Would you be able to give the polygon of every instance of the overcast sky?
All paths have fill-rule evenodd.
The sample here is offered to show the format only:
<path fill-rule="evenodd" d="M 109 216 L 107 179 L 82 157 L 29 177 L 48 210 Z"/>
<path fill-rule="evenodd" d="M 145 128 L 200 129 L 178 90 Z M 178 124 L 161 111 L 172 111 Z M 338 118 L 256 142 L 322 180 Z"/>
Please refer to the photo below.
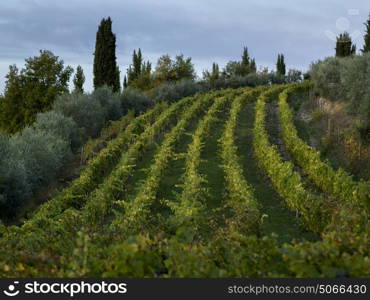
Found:
<path fill-rule="evenodd" d="M 36 55 L 40 49 L 51 50 L 68 64 L 75 68 L 79 63 L 83 67 L 87 78 L 85 88 L 90 91 L 92 87 L 92 65 L 96 31 L 102 17 L 112 16 L 113 30 L 117 37 L 117 56 L 122 78 L 131 59 L 132 50 L 141 47 L 144 58 L 155 63 L 158 57 L 163 54 L 191 56 L 199 75 L 215 61 L 223 67 L 227 61 L 240 59 L 241 52 L 244 45 L 248 46 L 251 56 L 256 58 L 257 65 L 273 68 L 278 53 L 285 53 L 287 67 L 306 70 L 312 61 L 333 55 L 335 44 L 333 40 L 335 35 L 345 30 L 352 34 L 359 50 L 363 44 L 364 25 L 370 10 L 369 0 L 192 0 L 65 0 L 61 1 L 43 0 L 0 0 L 0 93 L 4 88 L 5 77 L 9 65 L 14 63 L 21 67 L 25 58 Z"/>

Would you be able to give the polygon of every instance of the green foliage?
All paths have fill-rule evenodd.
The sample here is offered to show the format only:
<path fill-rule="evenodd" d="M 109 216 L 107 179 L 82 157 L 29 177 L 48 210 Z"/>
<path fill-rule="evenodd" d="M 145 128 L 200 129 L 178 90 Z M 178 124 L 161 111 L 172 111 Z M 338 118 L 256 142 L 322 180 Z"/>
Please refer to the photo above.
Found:
<path fill-rule="evenodd" d="M 343 32 L 345 33 L 341 34 L 337 37 L 336 46 L 335 51 L 336 49 L 336 57 L 344 57 L 351 56 L 356 54 L 356 45 L 354 44 L 352 44 L 352 40 L 350 36 L 347 32 Z"/>
<path fill-rule="evenodd" d="M 14 133 L 19 131 L 27 125 L 32 124 L 35 120 L 37 113 L 46 111 L 51 109 L 53 103 L 57 96 L 68 91 L 68 83 L 72 70 L 70 67 L 64 67 L 64 62 L 61 60 L 50 51 L 41 50 L 40 55 L 35 57 L 26 59 L 25 67 L 20 70 L 14 65 L 10 67 L 9 72 L 6 77 L 6 84 L 4 96 L 1 102 L 0 122 L 2 130 L 9 133 Z"/>
<path fill-rule="evenodd" d="M 280 95 L 280 111 L 287 116 L 289 112 L 281 102 L 292 93 L 300 92 L 308 88 L 304 85 L 263 87 L 254 89 L 223 90 L 184 99 L 170 106 L 162 104 L 136 118 L 122 119 L 117 126 L 123 126 L 116 138 L 107 142 L 107 146 L 90 160 L 78 178 L 51 200 L 44 204 L 21 226 L 0 226 L 0 277 L 11 277 L 208 277 L 333 277 L 338 276 L 369 277 L 370 264 L 368 248 L 370 229 L 367 211 L 352 201 L 338 201 L 328 210 L 328 199 L 308 192 L 294 170 L 292 162 L 283 161 L 275 147 L 271 145 L 265 128 L 266 102 Z M 322 240 L 315 242 L 294 242 L 278 246 L 275 236 L 263 236 L 258 228 L 261 221 L 261 213 L 252 188 L 245 179 L 237 153 L 235 134 L 241 109 L 248 101 L 252 101 L 258 97 L 254 130 L 254 147 L 262 168 L 266 171 L 276 188 L 293 211 L 297 211 L 308 226 L 321 233 Z M 25 132 L 29 150 L 20 142 L 13 148 L 9 137 L 0 137 L 0 168 L 13 164 L 14 171 L 22 175 L 18 157 L 12 162 L 10 154 L 15 148 L 36 153 L 26 161 L 31 168 L 42 159 L 47 160 L 49 169 L 55 165 L 47 149 L 42 153 L 40 143 L 54 135 L 53 149 L 57 151 L 57 139 L 68 138 L 74 123 L 70 118 L 49 111 L 49 116 L 55 118 L 48 123 L 47 116 L 38 118 L 37 133 L 32 128 Z M 230 113 L 219 141 L 222 162 L 227 190 L 220 208 L 209 209 L 205 202 L 208 192 L 207 179 L 201 171 L 201 153 L 218 117 L 226 111 Z M 158 189 L 171 160 L 181 156 L 186 158 L 182 190 L 172 202 L 158 200 Z M 137 164 L 159 140 L 163 140 L 157 149 L 144 179 L 136 184 L 130 181 L 136 170 L 141 172 Z M 206 107 L 210 107 L 198 123 L 186 154 L 174 154 L 176 145 L 185 133 L 187 127 L 202 115 Z M 0 188 L 3 192 L 11 182 L 1 168 Z M 117 130 L 109 127 L 100 142 Z M 96 96 L 97 102 L 105 97 L 103 93 Z M 178 220 L 165 204 L 170 205 Z M 214 221 L 220 213 L 220 222 Z M 34 173 L 44 170 L 44 165 Z M 65 121 L 66 126 L 58 128 Z M 16 183 L 20 185 L 20 175 Z"/>
<path fill-rule="evenodd" d="M 168 82 L 172 82 L 182 80 L 193 80 L 197 77 L 190 57 L 186 58 L 182 55 L 177 55 L 173 61 L 169 55 L 163 55 L 158 59 L 154 74 L 155 81 L 159 83 Z"/>
<path fill-rule="evenodd" d="M 300 213 L 305 224 L 314 232 L 321 233 L 330 220 L 329 216 L 332 212 L 330 205 L 325 205 L 326 199 L 320 195 L 314 195 L 307 191 L 303 185 L 300 174 L 295 171 L 293 163 L 289 161 L 284 161 L 275 145 L 270 144 L 265 125 L 266 112 L 265 111 L 266 102 L 270 100 L 282 91 L 283 87 L 279 86 L 266 91 L 259 96 L 256 106 L 256 115 L 254 129 L 254 139 L 253 143 L 256 154 L 260 162 L 261 166 L 269 176 L 276 190 L 285 200 L 290 209 Z"/>
<path fill-rule="evenodd" d="M 134 278 L 155 277 L 157 271 L 164 268 L 162 261 L 161 253 L 158 248 L 154 248 L 155 244 L 151 239 L 142 235 L 138 235 L 127 239 L 123 243 L 109 247 L 106 251 L 110 258 L 107 266 L 104 258 L 99 265 L 104 266 L 104 270 L 103 277 L 130 277 Z"/>
<path fill-rule="evenodd" d="M 293 69 L 289 69 L 288 73 L 286 75 L 286 80 L 285 78 L 286 83 L 288 83 L 301 82 L 303 79 L 303 75 L 301 71 Z"/>
<path fill-rule="evenodd" d="M 200 110 L 210 102 L 211 97 L 202 97 L 202 99 L 196 99 L 188 103 L 188 107 L 182 115 L 177 123 L 166 136 L 160 148 L 156 154 L 153 162 L 148 171 L 148 175 L 147 176 L 138 189 L 139 191 L 135 197 L 129 201 L 124 203 L 124 210 L 125 212 L 122 217 L 122 225 L 131 232 L 137 233 L 146 229 L 152 218 L 150 214 L 151 210 L 150 209 L 157 197 L 157 194 L 160 183 L 166 169 L 170 161 L 174 157 L 173 148 L 181 137 L 190 122 Z"/>
<path fill-rule="evenodd" d="M 38 114 L 32 128 L 28 127 L 17 134 L 9 138 L 2 136 L 4 143 L 4 160 L 0 165 L 0 171 L 3 175 L 0 181 L 1 206 L 3 213 L 1 217 L 13 217 L 20 206 L 25 205 L 39 188 L 48 184 L 69 159 L 72 151 L 76 152 L 82 144 L 90 137 L 95 137 L 109 120 L 115 120 L 132 109 L 138 114 L 148 109 L 153 103 L 148 97 L 137 91 L 126 90 L 122 94 L 112 93 L 111 89 L 104 87 L 95 90 L 92 94 L 73 93 L 60 95 L 53 105 L 53 110 Z"/>
<path fill-rule="evenodd" d="M 259 226 L 262 219 L 259 209 L 259 204 L 254 196 L 253 188 L 248 183 L 245 179 L 243 174 L 243 170 L 238 160 L 237 148 L 235 145 L 235 139 L 234 135 L 237 124 L 238 116 L 244 103 L 249 100 L 253 99 L 259 92 L 258 88 L 252 91 L 248 91 L 234 100 L 231 108 L 229 120 L 225 123 L 225 129 L 222 137 L 219 141 L 221 145 L 221 154 L 223 161 L 223 167 L 225 174 L 225 179 L 227 183 L 227 199 L 225 206 L 231 209 L 233 213 L 233 221 L 229 223 L 229 226 L 233 227 L 233 229 L 243 233 L 250 232 L 253 234 L 258 233 L 260 230 Z"/>
<path fill-rule="evenodd" d="M 128 86 L 127 80 L 127 76 L 126 75 L 124 76 L 123 89 L 126 89 Z"/>
<path fill-rule="evenodd" d="M 33 126 L 36 132 L 50 134 L 53 136 L 61 138 L 63 140 L 68 142 L 69 146 L 74 150 L 81 142 L 81 137 L 78 136 L 78 129 L 77 125 L 72 118 L 63 115 L 54 111 L 51 111 L 39 114 L 38 113 L 36 121 Z"/>
<path fill-rule="evenodd" d="M 224 69 L 222 73 L 222 75 L 228 78 L 236 76 L 245 76 L 251 73 L 256 73 L 256 64 L 255 59 L 251 59 L 248 52 L 248 48 L 244 46 L 242 57 L 241 56 L 241 61 L 232 61 L 228 62 Z"/>
<path fill-rule="evenodd" d="M 197 236 L 201 236 L 205 234 L 209 225 L 209 220 L 205 203 L 205 197 L 207 196 L 208 190 L 204 187 L 207 180 L 204 175 L 200 173 L 199 168 L 201 155 L 201 151 L 203 144 L 213 125 L 216 122 L 219 111 L 226 107 L 231 98 L 224 97 L 217 97 L 203 119 L 200 121 L 196 130 L 192 136 L 192 141 L 188 147 L 186 156 L 184 180 L 181 186 L 183 191 L 178 195 L 176 202 L 172 202 L 166 201 L 166 204 L 170 207 L 173 212 L 168 221 L 171 228 L 175 231 L 188 233 L 188 231 Z"/>
<path fill-rule="evenodd" d="M 207 70 L 203 72 L 203 80 L 208 83 L 212 86 L 214 85 L 215 81 L 219 79 L 220 77 L 220 73 L 218 64 L 214 63 L 213 63 L 211 72 L 210 72 Z"/>
<path fill-rule="evenodd" d="M 279 54 L 277 60 L 276 66 L 276 70 L 277 74 L 281 76 L 285 76 L 286 72 L 286 68 L 284 55 L 283 54 Z"/>
<path fill-rule="evenodd" d="M 132 87 L 139 89 L 145 90 L 150 88 L 151 78 L 151 66 L 150 62 L 143 62 L 143 58 L 141 53 L 141 49 L 139 47 L 138 53 L 135 49 L 132 58 L 132 65 L 130 65 L 127 71 L 127 80 L 126 85 Z"/>
<path fill-rule="evenodd" d="M 103 128 L 101 132 L 99 137 L 95 139 L 89 139 L 83 147 L 82 152 L 82 157 L 85 162 L 95 156 L 101 150 L 106 146 L 108 142 L 116 137 L 120 132 L 124 131 L 129 124 L 132 120 L 134 116 L 134 111 L 129 111 L 125 116 L 120 119 L 116 121 L 109 121 L 107 126 Z"/>
<path fill-rule="evenodd" d="M 151 92 L 151 97 L 155 103 L 163 101 L 175 102 L 185 97 L 191 96 L 199 92 L 203 92 L 208 90 L 198 83 L 193 81 L 184 80 L 177 82 L 170 82 L 164 83 L 154 88 Z"/>
<path fill-rule="evenodd" d="M 363 53 L 370 52 L 370 14 L 369 17 L 366 23 L 364 24 L 366 27 L 364 39 L 364 46 L 362 50 Z"/>
<path fill-rule="evenodd" d="M 250 63 L 250 67 L 251 73 L 256 73 L 257 71 L 257 67 L 255 59 L 253 58 Z"/>
<path fill-rule="evenodd" d="M 370 93 L 370 78 L 368 75 L 370 71 L 370 54 L 366 53 L 363 55 L 344 58 L 329 58 L 323 61 L 319 61 L 311 66 L 310 74 L 314 87 L 315 92 L 331 101 L 342 100 L 347 103 L 348 112 L 357 120 L 357 127 L 364 141 L 370 141 L 370 105 L 369 101 Z"/>
<path fill-rule="evenodd" d="M 54 104 L 53 108 L 56 112 L 73 119 L 74 122 L 78 125 L 79 131 L 79 135 L 85 139 L 89 136 L 96 136 L 99 131 L 102 127 L 105 122 L 105 118 L 102 106 L 101 106 L 100 102 L 95 100 L 94 98 L 92 102 L 89 96 L 85 94 L 65 94 L 57 99 Z"/>
<path fill-rule="evenodd" d="M 20 164 L 12 154 L 12 148 L 8 137 L 1 135 L 0 138 L 0 170 L 1 174 L 0 179 L 0 218 L 11 218 L 15 213 L 15 209 L 18 208 L 21 202 L 29 199 L 29 192 L 31 187 L 27 180 L 28 179 L 26 170 L 24 165 Z"/>
<path fill-rule="evenodd" d="M 74 91 L 78 93 L 82 93 L 84 92 L 83 85 L 85 82 L 85 75 L 84 75 L 82 67 L 80 65 L 78 66 L 77 67 L 75 76 L 73 80 L 74 86 Z"/>
<path fill-rule="evenodd" d="M 69 157 L 71 153 L 69 141 L 62 138 L 62 136 L 54 135 L 53 131 L 36 130 L 27 126 L 21 133 L 17 133 L 8 139 L 2 137 L 1 147 L 4 155 L 1 159 L 0 166 L 0 170 L 2 174 L 0 182 L 1 218 L 10 218 L 15 215 L 17 209 L 26 203 L 31 197 L 33 192 L 53 178 L 62 165 Z"/>
<path fill-rule="evenodd" d="M 126 84 L 126 88 L 128 86 L 142 90 L 146 90 L 151 88 L 153 79 L 152 76 L 152 67 L 150 61 L 144 62 L 143 61 L 141 49 L 139 49 L 137 54 L 135 49 L 133 53 L 132 65 L 130 65 L 127 71 L 127 80 L 125 76 Z"/>
<path fill-rule="evenodd" d="M 120 95 L 120 101 L 124 112 L 126 112 L 132 109 L 134 110 L 136 115 L 140 114 L 144 112 L 148 109 L 153 106 L 154 103 L 157 103 L 161 101 L 155 101 L 151 98 L 146 95 L 146 94 L 135 89 L 127 88 Z"/>
<path fill-rule="evenodd" d="M 112 88 L 114 92 L 118 92 L 120 88 L 119 70 L 116 61 L 116 37 L 112 30 L 112 22 L 110 16 L 106 19 L 103 18 L 98 28 L 96 36 L 96 40 L 94 56 L 93 75 L 94 73 L 94 88 L 96 89 L 105 85 Z"/>
<path fill-rule="evenodd" d="M 352 176 L 341 169 L 335 170 L 326 162 L 321 160 L 320 153 L 308 145 L 298 137 L 297 131 L 294 125 L 292 113 L 287 102 L 289 95 L 308 89 L 311 85 L 308 83 L 290 87 L 280 94 L 279 101 L 280 121 L 282 129 L 282 133 L 285 144 L 287 148 L 294 158 L 313 182 L 324 191 L 337 197 L 336 202 L 344 201 L 353 203 L 353 205 L 358 205 L 366 207 L 370 210 L 370 182 L 357 182 L 352 179 Z"/>

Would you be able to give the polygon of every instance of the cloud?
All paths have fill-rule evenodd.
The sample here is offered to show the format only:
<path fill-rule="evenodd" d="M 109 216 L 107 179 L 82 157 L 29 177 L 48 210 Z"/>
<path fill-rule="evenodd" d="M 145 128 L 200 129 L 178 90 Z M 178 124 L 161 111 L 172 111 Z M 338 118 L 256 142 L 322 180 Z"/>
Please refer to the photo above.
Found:
<path fill-rule="evenodd" d="M 4 86 L 4 77 L 7 72 L 7 65 L 11 63 L 22 64 L 25 58 L 36 55 L 39 49 L 47 49 L 52 51 L 67 63 L 73 66 L 80 64 L 84 66 L 87 79 L 86 90 L 92 89 L 92 67 L 95 36 L 98 24 L 103 17 L 111 16 L 113 20 L 113 30 L 117 36 L 117 55 L 122 74 L 126 71 L 133 49 L 141 47 L 145 58 L 155 62 L 160 55 L 166 53 L 173 55 L 182 53 L 193 58 L 198 74 L 215 60 L 223 65 L 229 60 L 239 59 L 243 45 L 247 45 L 252 56 L 256 57 L 257 63 L 273 67 L 278 53 L 284 53 L 289 67 L 307 69 L 310 62 L 333 54 L 334 42 L 324 34 L 327 30 L 337 35 L 336 21 L 341 17 L 347 18 L 350 25 L 348 32 L 363 31 L 369 9 L 364 1 L 335 1 L 303 0 L 299 1 L 287 0 L 231 0 L 227 1 L 213 0 L 181 0 L 177 1 L 163 0 L 104 0 L 57 1 L 41 0 L 1 0 L 0 5 L 0 32 L 2 39 L 0 47 L 0 91 Z M 357 9 L 360 15 L 349 15 L 349 9 Z M 358 48 L 362 46 L 362 40 L 358 38 Z"/>

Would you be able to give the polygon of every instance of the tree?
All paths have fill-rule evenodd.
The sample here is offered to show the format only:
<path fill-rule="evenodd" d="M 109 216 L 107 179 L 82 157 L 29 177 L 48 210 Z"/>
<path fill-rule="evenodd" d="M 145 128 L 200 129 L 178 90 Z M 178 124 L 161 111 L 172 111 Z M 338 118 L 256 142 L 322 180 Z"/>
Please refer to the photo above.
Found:
<path fill-rule="evenodd" d="M 343 32 L 345 33 L 341 34 L 337 37 L 336 46 L 335 51 L 336 49 L 336 56 L 339 57 L 345 57 L 353 55 L 357 54 L 356 53 L 356 45 L 352 44 L 352 40 L 350 36 L 347 32 Z"/>
<path fill-rule="evenodd" d="M 157 83 L 166 82 L 171 82 L 180 80 L 184 79 L 193 80 L 197 77 L 190 57 L 185 59 L 183 55 L 176 56 L 175 60 L 172 60 L 169 55 L 162 55 L 158 60 L 154 74 L 156 79 Z"/>
<path fill-rule="evenodd" d="M 83 85 L 85 82 L 85 76 L 82 68 L 79 64 L 79 66 L 77 66 L 76 73 L 73 80 L 74 86 L 74 91 L 78 93 L 82 93 L 84 92 Z"/>
<path fill-rule="evenodd" d="M 133 60 L 133 70 L 135 80 L 137 78 L 141 75 L 142 71 L 142 66 L 143 62 L 142 55 L 140 47 L 136 56 L 136 54 L 134 49 Z"/>
<path fill-rule="evenodd" d="M 248 48 L 246 47 L 244 47 L 242 56 L 241 65 L 246 68 L 248 68 L 250 65 L 250 59 L 248 51 Z"/>
<path fill-rule="evenodd" d="M 137 54 L 135 49 L 133 52 L 132 59 L 132 63 L 129 67 L 127 72 L 128 78 L 128 85 L 133 85 L 134 82 L 139 78 L 142 73 L 142 68 L 143 62 L 142 55 L 140 47 L 138 51 Z"/>
<path fill-rule="evenodd" d="M 220 78 L 220 74 L 219 67 L 217 63 L 213 63 L 212 67 L 212 71 L 210 72 L 207 70 L 203 72 L 203 80 L 209 82 L 212 86 L 214 83 L 214 82 Z"/>
<path fill-rule="evenodd" d="M 127 80 L 127 76 L 124 76 L 123 88 L 126 89 L 128 86 Z"/>
<path fill-rule="evenodd" d="M 363 53 L 370 52 L 370 14 L 369 17 L 366 23 L 363 24 L 366 26 L 366 32 L 364 38 L 364 48 L 362 50 Z"/>
<path fill-rule="evenodd" d="M 254 57 L 251 61 L 250 66 L 251 73 L 255 73 L 257 72 L 257 68 L 256 63 Z"/>
<path fill-rule="evenodd" d="M 132 63 L 129 67 L 127 71 L 127 77 L 125 85 L 129 86 L 144 90 L 151 88 L 152 76 L 151 70 L 153 65 L 148 61 L 143 63 L 143 59 L 140 47 L 137 53 L 135 49 L 132 56 Z"/>
<path fill-rule="evenodd" d="M 286 72 L 286 68 L 284 55 L 282 54 L 278 54 L 278 56 L 276 66 L 277 74 L 283 76 L 285 76 Z"/>
<path fill-rule="evenodd" d="M 109 16 L 107 20 L 103 18 L 98 28 L 96 36 L 96 40 L 94 56 L 93 75 L 94 73 L 94 87 L 95 89 L 104 85 L 106 85 L 112 88 L 114 92 L 118 92 L 120 88 L 119 69 L 116 62 L 116 37 L 112 30 L 112 22 Z"/>
<path fill-rule="evenodd" d="M 241 61 L 229 61 L 223 71 L 223 75 L 227 77 L 238 76 L 245 76 L 251 73 L 255 73 L 257 68 L 256 65 L 255 58 L 251 59 L 249 55 L 248 48 L 244 46 Z"/>
<path fill-rule="evenodd" d="M 26 125 L 33 123 L 37 114 L 51 109 L 53 103 L 57 96 L 68 91 L 68 83 L 73 70 L 70 66 L 64 67 L 64 62 L 61 60 L 50 51 L 40 50 L 40 55 L 26 59 L 25 67 L 20 71 L 15 65 L 10 66 L 6 79 L 4 98 L 1 104 L 0 120 L 2 129 L 7 132 L 12 133 L 19 131 Z"/>
<path fill-rule="evenodd" d="M 182 54 L 178 56 L 176 56 L 176 59 L 173 64 L 173 71 L 175 75 L 175 80 L 177 81 L 185 79 L 190 80 L 194 80 L 196 77 L 196 73 L 190 57 L 184 59 L 184 56 Z"/>

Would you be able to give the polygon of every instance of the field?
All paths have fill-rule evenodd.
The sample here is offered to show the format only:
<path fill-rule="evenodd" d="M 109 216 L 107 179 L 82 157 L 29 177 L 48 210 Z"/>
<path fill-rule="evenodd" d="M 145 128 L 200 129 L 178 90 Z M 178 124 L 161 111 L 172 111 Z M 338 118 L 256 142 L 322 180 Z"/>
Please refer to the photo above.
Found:
<path fill-rule="evenodd" d="M 86 166 L 78 177 L 52 199 L 39 207 L 22 226 L 0 227 L 0 277 L 287 277 L 370 277 L 370 228 L 369 224 L 370 196 L 370 182 L 355 181 L 351 175 L 340 169 L 336 170 L 313 148 L 300 139 L 294 124 L 290 100 L 306 93 L 312 87 L 307 82 L 297 84 L 265 86 L 253 88 L 227 89 L 187 97 L 173 104 L 161 103 L 138 117 L 124 117 L 122 130 L 114 139 L 107 141 L 105 147 L 90 157 Z"/>

